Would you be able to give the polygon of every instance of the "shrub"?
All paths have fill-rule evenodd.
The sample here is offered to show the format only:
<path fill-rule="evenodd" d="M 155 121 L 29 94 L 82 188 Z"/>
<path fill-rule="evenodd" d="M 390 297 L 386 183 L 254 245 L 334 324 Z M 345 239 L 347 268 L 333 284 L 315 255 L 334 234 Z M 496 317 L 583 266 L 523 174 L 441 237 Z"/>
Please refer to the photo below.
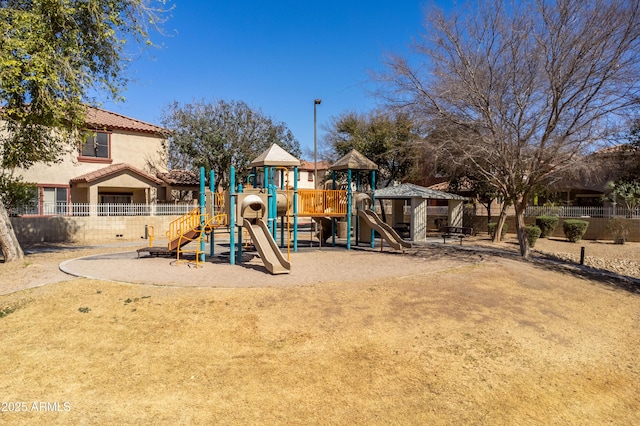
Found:
<path fill-rule="evenodd" d="M 541 229 L 540 237 L 545 238 L 553 234 L 558 224 L 559 220 L 558 216 L 536 216 L 536 225 Z"/>
<path fill-rule="evenodd" d="M 624 219 L 614 218 L 609 220 L 607 224 L 606 229 L 613 237 L 614 243 L 619 244 L 624 244 L 629 233 L 629 229 L 628 225 Z"/>
<path fill-rule="evenodd" d="M 488 225 L 488 232 L 493 239 L 496 231 L 497 223 L 495 222 L 489 222 Z M 504 237 L 506 233 L 508 228 L 508 224 L 505 222 L 502 228 L 501 235 L 502 239 Z"/>
<path fill-rule="evenodd" d="M 569 241 L 573 242 L 577 242 L 581 240 L 587 229 L 589 222 L 581 220 L 570 219 L 564 221 L 563 226 L 563 230 L 566 237 Z"/>
<path fill-rule="evenodd" d="M 529 246 L 532 248 L 534 247 L 537 240 L 541 235 L 541 229 L 539 226 L 533 225 L 529 225 L 524 227 L 524 229 Z"/>

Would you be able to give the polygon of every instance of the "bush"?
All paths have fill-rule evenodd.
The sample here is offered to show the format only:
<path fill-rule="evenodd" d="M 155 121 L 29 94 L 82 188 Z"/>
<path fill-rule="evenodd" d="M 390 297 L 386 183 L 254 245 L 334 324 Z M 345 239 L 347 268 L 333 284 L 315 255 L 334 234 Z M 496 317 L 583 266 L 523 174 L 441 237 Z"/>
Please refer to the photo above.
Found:
<path fill-rule="evenodd" d="M 559 220 L 558 216 L 536 216 L 536 226 L 540 228 L 541 232 L 540 237 L 545 238 L 553 234 L 558 224 Z"/>
<path fill-rule="evenodd" d="M 589 222 L 581 220 L 570 219 L 564 221 L 563 226 L 563 230 L 566 237 L 569 241 L 573 242 L 577 242 L 581 240 L 587 229 Z"/>
<path fill-rule="evenodd" d="M 612 236 L 615 244 L 624 244 L 629 233 L 629 229 L 628 225 L 624 219 L 614 218 L 609 220 L 606 227 L 607 230 Z"/>
<path fill-rule="evenodd" d="M 529 246 L 532 248 L 534 247 L 537 240 L 541 235 L 541 229 L 539 226 L 533 225 L 529 225 L 524 227 L 524 229 Z"/>
<path fill-rule="evenodd" d="M 496 231 L 497 223 L 495 222 L 492 222 L 488 223 L 488 231 L 493 240 Z M 502 228 L 501 236 L 502 238 L 504 237 L 506 233 L 508 228 L 508 224 L 505 222 Z"/>

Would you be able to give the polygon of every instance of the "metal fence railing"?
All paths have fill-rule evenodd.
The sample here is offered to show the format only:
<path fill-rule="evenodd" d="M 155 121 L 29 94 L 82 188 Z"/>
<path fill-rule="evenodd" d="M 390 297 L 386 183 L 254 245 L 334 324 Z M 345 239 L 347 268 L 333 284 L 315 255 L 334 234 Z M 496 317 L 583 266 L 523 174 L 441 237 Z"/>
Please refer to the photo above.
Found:
<path fill-rule="evenodd" d="M 31 215 L 30 216 L 168 216 L 187 214 L 194 207 L 194 203 L 170 204 L 123 204 L 53 203 L 42 203 L 16 208 L 11 208 L 9 214 L 13 216 Z M 525 212 L 525 216 L 532 217 L 546 215 L 568 218 L 579 218 L 583 217 L 606 218 L 616 217 L 640 219 L 640 207 L 630 210 L 623 206 L 618 205 L 614 207 L 552 206 L 529 206 Z M 299 216 L 346 215 L 346 191 L 330 190 L 325 191 L 299 190 Z M 426 213 L 430 216 L 448 215 L 448 206 L 429 206 Z M 481 206 L 477 205 L 472 208 L 465 208 L 465 214 L 482 216 L 487 214 L 486 209 Z M 222 197 L 216 197 L 216 210 L 220 210 L 223 206 Z M 516 213 L 511 205 L 508 209 L 507 215 L 512 216 Z M 491 210 L 494 217 L 500 213 L 500 208 L 496 208 Z"/>
<path fill-rule="evenodd" d="M 586 217 L 603 218 L 620 217 L 627 218 L 640 219 L 640 207 L 631 210 L 619 205 L 615 207 L 607 207 L 566 206 L 529 206 L 525 212 L 525 216 L 535 217 L 536 216 L 556 216 L 566 218 L 588 218 Z"/>
<path fill-rule="evenodd" d="M 448 206 L 427 206 L 427 215 L 430 216 L 447 216 L 448 214 Z"/>
<path fill-rule="evenodd" d="M 187 204 L 119 204 L 105 203 L 99 204 L 77 203 L 61 203 L 43 203 L 10 209 L 10 215 L 15 216 L 29 215 L 36 216 L 49 216 L 53 215 L 60 216 L 165 216 L 182 215 L 190 211 L 195 206 L 191 203 Z"/>

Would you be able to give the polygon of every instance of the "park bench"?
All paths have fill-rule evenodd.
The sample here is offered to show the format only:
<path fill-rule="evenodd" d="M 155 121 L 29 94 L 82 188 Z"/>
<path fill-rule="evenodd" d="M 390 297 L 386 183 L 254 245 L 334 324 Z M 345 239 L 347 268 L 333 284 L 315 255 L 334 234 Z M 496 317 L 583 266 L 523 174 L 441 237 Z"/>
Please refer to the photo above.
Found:
<path fill-rule="evenodd" d="M 440 229 L 441 234 L 443 238 L 443 243 L 446 244 L 446 238 L 459 238 L 460 242 L 460 245 L 462 245 L 462 240 L 467 237 L 473 235 L 473 228 L 467 227 L 445 226 Z"/>

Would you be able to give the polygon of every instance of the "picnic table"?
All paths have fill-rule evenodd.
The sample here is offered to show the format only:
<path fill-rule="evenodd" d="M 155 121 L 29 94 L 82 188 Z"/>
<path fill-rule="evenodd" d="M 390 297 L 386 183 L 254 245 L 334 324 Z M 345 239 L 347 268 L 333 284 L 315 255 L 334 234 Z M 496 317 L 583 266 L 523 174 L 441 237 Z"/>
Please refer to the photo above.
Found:
<path fill-rule="evenodd" d="M 441 234 L 443 238 L 443 244 L 446 244 L 446 238 L 458 238 L 460 241 L 460 245 L 462 245 L 462 240 L 467 237 L 471 236 L 473 233 L 473 228 L 469 227 L 445 226 L 440 229 Z"/>

